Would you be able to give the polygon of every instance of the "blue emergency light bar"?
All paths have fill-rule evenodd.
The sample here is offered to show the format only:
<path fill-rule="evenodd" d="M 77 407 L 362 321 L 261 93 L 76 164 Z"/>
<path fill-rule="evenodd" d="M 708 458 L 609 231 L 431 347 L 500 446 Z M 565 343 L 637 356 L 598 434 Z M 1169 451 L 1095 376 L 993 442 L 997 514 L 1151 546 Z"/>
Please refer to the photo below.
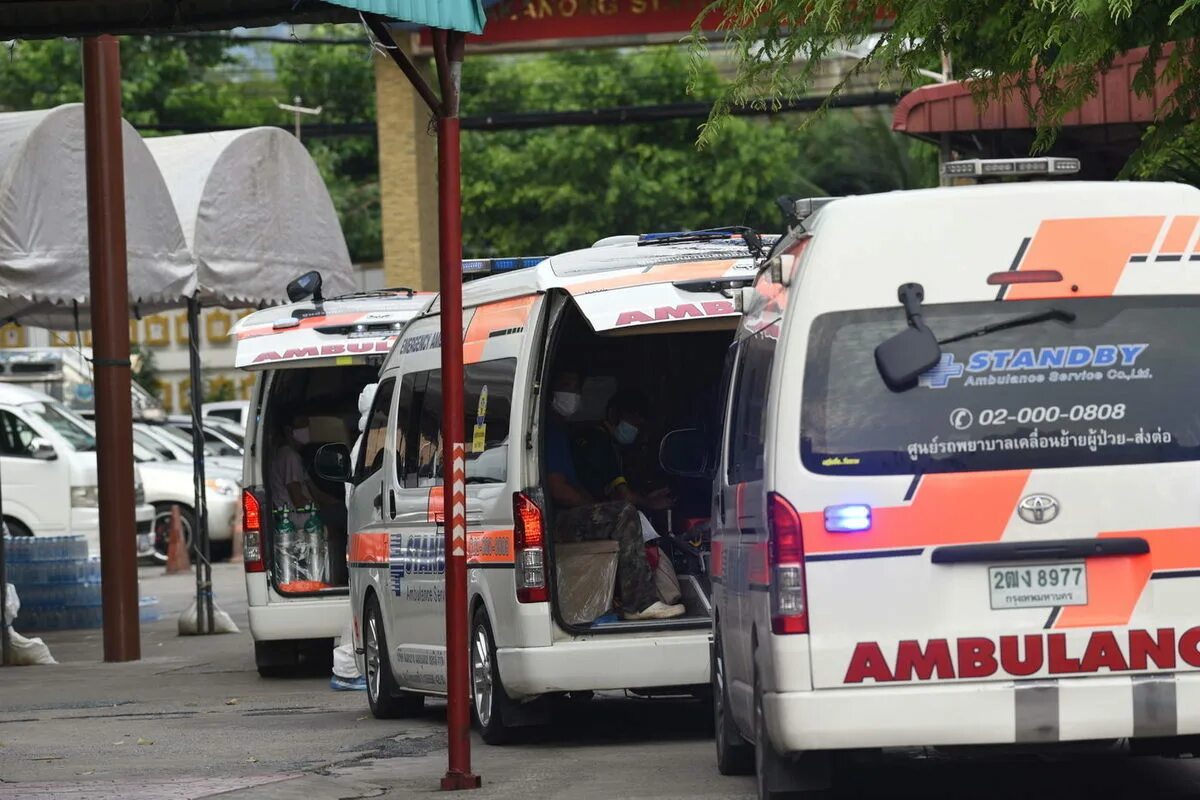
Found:
<path fill-rule="evenodd" d="M 638 236 L 638 244 L 650 244 L 662 242 L 730 239 L 741 235 L 741 231 L 723 228 L 702 230 L 644 233 Z"/>
<path fill-rule="evenodd" d="M 470 259 L 464 260 L 462 269 L 464 276 L 470 276 L 475 277 L 506 272 L 534 267 L 546 259 L 543 255 L 534 257 L 516 257 L 504 258 Z"/>

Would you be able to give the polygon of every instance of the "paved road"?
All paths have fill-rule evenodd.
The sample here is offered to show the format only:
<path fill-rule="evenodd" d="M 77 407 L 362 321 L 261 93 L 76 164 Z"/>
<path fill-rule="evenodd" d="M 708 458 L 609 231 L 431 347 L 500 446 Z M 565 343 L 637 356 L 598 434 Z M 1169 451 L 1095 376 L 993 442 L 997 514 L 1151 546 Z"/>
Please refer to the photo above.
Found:
<path fill-rule="evenodd" d="M 254 671 L 248 634 L 201 638 L 176 636 L 174 618 L 188 602 L 191 585 L 186 576 L 163 577 L 158 569 L 142 569 L 142 594 L 158 594 L 168 618 L 143 627 L 143 660 L 135 664 L 102 665 L 99 631 L 50 634 L 45 637 L 61 666 L 12 668 L 0 672 L 0 798 L 192 798 L 211 797 L 316 800 L 375 797 L 404 798 L 432 795 L 445 766 L 444 707 L 435 703 L 418 719 L 387 723 L 371 719 L 362 693 L 332 693 L 323 677 L 262 681 Z M 606 696 L 575 706 L 552 727 L 535 732 L 516 745 L 498 749 L 474 742 L 475 765 L 486 785 L 471 797 L 492 798 L 750 798 L 753 788 L 750 779 L 721 777 L 715 771 L 706 709 L 693 702 L 649 702 Z M 843 794 L 848 797 L 995 798 L 1200 797 L 1200 762 L 1111 758 L 1046 763 L 1025 761 L 954 761 L 908 754 L 879 765 L 851 770 Z M 246 612 L 239 568 L 221 564 L 215 574 L 218 601 L 244 629 Z"/>

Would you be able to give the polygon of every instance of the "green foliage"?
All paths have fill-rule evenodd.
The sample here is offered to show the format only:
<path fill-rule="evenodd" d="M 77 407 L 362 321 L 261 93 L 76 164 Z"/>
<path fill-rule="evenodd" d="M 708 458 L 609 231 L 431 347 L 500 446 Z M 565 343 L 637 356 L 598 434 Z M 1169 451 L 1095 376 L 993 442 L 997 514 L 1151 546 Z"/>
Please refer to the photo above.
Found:
<path fill-rule="evenodd" d="M 775 101 L 804 94 L 822 60 L 842 55 L 846 41 L 865 41 L 876 31 L 878 19 L 891 21 L 861 66 L 872 64 L 905 85 L 922 83 L 917 70 L 939 63 L 942 52 L 951 55 L 956 75 L 978 77 L 975 86 L 979 102 L 1015 92 L 1025 100 L 1039 128 L 1036 148 L 1048 147 L 1065 114 L 1096 93 L 1096 74 L 1122 52 L 1145 45 L 1150 48 L 1134 86 L 1144 96 L 1151 95 L 1155 63 L 1169 42 L 1174 42 L 1164 78 L 1179 81 L 1179 88 L 1160 105 L 1161 123 L 1145 142 L 1148 152 L 1163 146 L 1195 117 L 1200 103 L 1200 0 L 1065 0 L 714 0 L 708 8 L 724 12 L 737 60 L 737 75 L 724 91 L 702 139 L 712 142 L 732 105 Z M 696 34 L 692 46 L 696 75 L 703 75 L 705 42 Z"/>
<path fill-rule="evenodd" d="M 233 381 L 228 378 L 221 376 L 217 376 L 205 382 L 204 403 L 223 402 L 237 399 L 236 392 L 236 387 Z"/>
<path fill-rule="evenodd" d="M 221 119 L 227 98 L 224 86 L 212 77 L 212 69 L 234 62 L 221 41 L 211 39 L 137 36 L 121 38 L 123 114 L 134 126 L 167 122 L 183 124 L 208 124 Z M 11 52 L 0 57 L 0 110 L 24 110 L 82 101 L 82 53 L 78 40 L 56 40 L 17 41 Z"/>
<path fill-rule="evenodd" d="M 798 116 L 730 118 L 701 151 L 695 146 L 697 122 L 684 120 L 614 126 L 568 127 L 463 134 L 464 249 L 468 256 L 539 254 L 586 246 L 609 234 L 746 224 L 765 231 L 777 231 L 784 221 L 774 199 L 783 194 L 808 196 L 926 186 L 936 182 L 935 161 L 926 147 L 893 135 L 881 114 L 838 112 L 806 129 Z M 722 85 L 712 65 L 691 73 L 686 53 L 670 48 L 654 48 L 632 53 L 568 51 L 532 57 L 466 60 L 463 83 L 463 116 L 500 112 L 567 110 L 696 101 L 685 93 L 690 74 L 695 94 L 712 97 Z"/>
<path fill-rule="evenodd" d="M 327 124 L 354 123 L 375 120 L 375 93 L 373 67 L 366 48 L 328 45 L 305 45 L 279 44 L 271 48 L 282 93 L 286 98 L 301 97 L 304 105 L 323 107 L 319 122 Z M 377 137 L 369 135 L 304 140 L 325 181 L 338 214 L 352 259 L 357 262 L 380 260 L 382 254 Z M 313 26 L 310 36 L 322 38 L 362 38 L 362 29 L 357 26 Z"/>
<path fill-rule="evenodd" d="M 161 401 L 162 389 L 160 382 L 160 375 L 154 352 L 139 345 L 134 345 L 130 348 L 133 364 L 132 377 L 133 381 L 144 389 L 156 399 Z"/>

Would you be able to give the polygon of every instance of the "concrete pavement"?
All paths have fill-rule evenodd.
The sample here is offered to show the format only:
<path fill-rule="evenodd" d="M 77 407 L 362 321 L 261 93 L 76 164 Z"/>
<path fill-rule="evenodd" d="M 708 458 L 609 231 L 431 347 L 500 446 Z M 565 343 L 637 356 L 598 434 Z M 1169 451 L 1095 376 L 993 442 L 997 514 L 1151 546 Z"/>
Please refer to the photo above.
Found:
<path fill-rule="evenodd" d="M 379 722 L 370 717 L 364 694 L 331 692 L 326 677 L 260 680 L 254 668 L 240 567 L 217 564 L 214 574 L 218 602 L 244 630 L 240 634 L 209 637 L 177 637 L 175 619 L 190 600 L 193 584 L 189 576 L 163 576 L 161 568 L 143 568 L 141 593 L 159 595 L 165 619 L 142 627 L 143 661 L 130 664 L 102 664 L 100 631 L 52 633 L 44 635 L 60 666 L 0 669 L 0 798 L 177 799 L 348 800 L 352 798 L 414 798 L 434 795 L 445 768 L 444 703 L 432 703 L 418 719 Z M 474 740 L 474 767 L 484 778 L 483 790 L 465 795 L 480 800 L 656 798 L 751 798 L 753 780 L 720 776 L 715 769 L 707 709 L 694 702 L 655 702 L 603 696 L 567 707 L 552 727 L 531 731 L 517 744 L 498 749 Z M 841 796 L 871 798 L 1200 797 L 1200 762 L 1110 757 L 1056 761 L 1024 759 L 951 761 L 918 751 L 845 772 Z"/>

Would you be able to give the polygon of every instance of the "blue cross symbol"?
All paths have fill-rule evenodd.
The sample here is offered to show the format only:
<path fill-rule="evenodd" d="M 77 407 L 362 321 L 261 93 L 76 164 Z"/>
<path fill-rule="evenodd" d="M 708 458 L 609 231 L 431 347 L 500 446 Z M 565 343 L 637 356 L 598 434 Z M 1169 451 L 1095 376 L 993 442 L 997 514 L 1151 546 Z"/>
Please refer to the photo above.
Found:
<path fill-rule="evenodd" d="M 938 364 L 919 376 L 919 386 L 939 389 L 948 387 L 952 379 L 961 378 L 965 371 L 964 365 L 956 362 L 952 353 L 943 353 Z"/>

